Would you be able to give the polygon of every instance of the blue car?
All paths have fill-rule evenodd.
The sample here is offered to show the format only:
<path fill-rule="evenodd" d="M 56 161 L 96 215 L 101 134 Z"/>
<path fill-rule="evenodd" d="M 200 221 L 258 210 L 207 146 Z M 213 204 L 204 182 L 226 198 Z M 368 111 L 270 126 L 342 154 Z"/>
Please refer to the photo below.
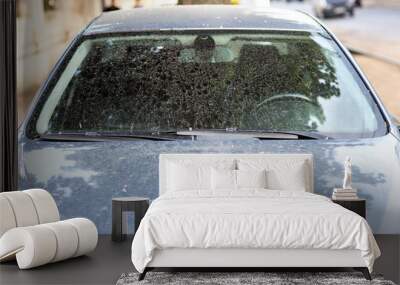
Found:
<path fill-rule="evenodd" d="M 314 158 L 314 188 L 316 193 L 330 197 L 334 188 L 343 185 L 343 162 L 350 155 L 353 166 L 353 187 L 357 188 L 359 196 L 367 200 L 367 219 L 375 233 L 400 234 L 400 138 L 398 125 L 389 115 L 371 86 L 347 51 L 329 31 L 313 18 L 300 12 L 270 9 L 265 10 L 225 6 L 186 6 L 109 12 L 93 20 L 71 43 L 38 93 L 28 115 L 19 130 L 19 185 L 21 189 L 40 187 L 48 190 L 56 200 L 63 219 L 80 216 L 93 220 L 101 233 L 111 233 L 111 198 L 122 196 L 144 196 L 154 200 L 158 194 L 158 160 L 161 153 L 311 153 Z"/>

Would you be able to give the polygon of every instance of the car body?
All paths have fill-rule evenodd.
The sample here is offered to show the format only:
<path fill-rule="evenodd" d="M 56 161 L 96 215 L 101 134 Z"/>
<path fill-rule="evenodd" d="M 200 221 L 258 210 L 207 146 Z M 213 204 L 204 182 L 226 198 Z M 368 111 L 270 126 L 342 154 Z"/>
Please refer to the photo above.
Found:
<path fill-rule="evenodd" d="M 94 221 L 102 234 L 111 232 L 111 198 L 121 196 L 145 196 L 153 199 L 158 196 L 158 161 L 160 153 L 311 153 L 314 157 L 314 189 L 317 194 L 330 196 L 334 188 L 342 186 L 343 162 L 350 155 L 353 165 L 353 186 L 359 189 L 359 196 L 367 199 L 367 218 L 375 233 L 400 233 L 399 215 L 400 185 L 400 143 L 399 130 L 348 52 L 317 20 L 300 12 L 270 9 L 262 10 L 243 7 L 215 6 L 191 6 L 110 12 L 98 17 L 81 32 L 67 49 L 38 93 L 25 120 L 19 130 L 19 187 L 23 189 L 37 187 L 45 188 L 54 196 L 63 218 L 84 216 Z"/>
<path fill-rule="evenodd" d="M 355 0 L 314 0 L 312 1 L 312 5 L 315 15 L 319 18 L 324 18 L 332 16 L 349 14 L 351 16 L 355 15 L 354 14 L 354 8 L 356 4 Z"/>

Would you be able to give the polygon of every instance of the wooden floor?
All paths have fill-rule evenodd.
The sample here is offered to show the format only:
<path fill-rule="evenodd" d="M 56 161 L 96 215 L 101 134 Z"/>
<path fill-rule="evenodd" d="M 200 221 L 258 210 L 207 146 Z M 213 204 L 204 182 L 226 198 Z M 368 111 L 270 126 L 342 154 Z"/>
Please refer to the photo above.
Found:
<path fill-rule="evenodd" d="M 98 245 L 96 250 L 88 256 L 85 256 L 28 270 L 19 270 L 15 262 L 9 262 L 0 265 L 0 285 L 17 284 L 115 284 L 121 274 L 125 272 L 132 272 L 134 269 L 130 259 L 130 254 L 131 238 L 124 242 L 118 243 L 112 242 L 110 236 L 100 236 Z M 377 235 L 376 239 L 382 251 L 382 257 L 377 260 L 375 266 L 375 272 L 384 274 L 385 278 L 394 281 L 396 284 L 400 282 L 400 235 Z"/>

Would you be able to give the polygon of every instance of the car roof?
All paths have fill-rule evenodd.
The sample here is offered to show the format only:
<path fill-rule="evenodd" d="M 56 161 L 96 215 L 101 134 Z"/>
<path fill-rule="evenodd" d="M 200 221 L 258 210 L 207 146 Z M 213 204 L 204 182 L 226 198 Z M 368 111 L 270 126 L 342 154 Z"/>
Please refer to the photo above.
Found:
<path fill-rule="evenodd" d="M 203 30 L 207 29 L 214 30 L 236 30 L 255 29 L 278 30 L 315 31 L 324 31 L 320 24 L 311 17 L 302 12 L 281 9 L 267 8 L 260 9 L 242 6 L 216 5 L 189 5 L 185 6 L 179 6 L 156 8 L 140 8 L 128 10 L 123 10 L 104 13 L 95 19 L 86 29 L 83 33 L 85 35 L 91 35 L 113 33 L 140 32 L 147 31 L 182 30 Z"/>

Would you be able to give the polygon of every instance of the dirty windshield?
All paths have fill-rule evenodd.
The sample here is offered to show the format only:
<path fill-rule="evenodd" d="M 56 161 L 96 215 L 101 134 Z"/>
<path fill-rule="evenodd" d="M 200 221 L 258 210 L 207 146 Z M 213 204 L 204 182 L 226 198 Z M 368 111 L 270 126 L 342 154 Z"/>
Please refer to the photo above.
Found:
<path fill-rule="evenodd" d="M 83 40 L 75 49 L 65 64 L 52 89 L 48 91 L 37 115 L 34 128 L 37 134 L 69 132 L 113 132 L 124 133 L 169 132 L 183 130 L 221 130 L 310 132 L 323 134 L 335 138 L 373 137 L 383 133 L 383 120 L 367 90 L 344 55 L 332 40 L 316 33 L 295 32 L 287 33 L 258 32 L 246 33 L 181 33 L 152 34 L 129 36 L 102 37 Z"/>

